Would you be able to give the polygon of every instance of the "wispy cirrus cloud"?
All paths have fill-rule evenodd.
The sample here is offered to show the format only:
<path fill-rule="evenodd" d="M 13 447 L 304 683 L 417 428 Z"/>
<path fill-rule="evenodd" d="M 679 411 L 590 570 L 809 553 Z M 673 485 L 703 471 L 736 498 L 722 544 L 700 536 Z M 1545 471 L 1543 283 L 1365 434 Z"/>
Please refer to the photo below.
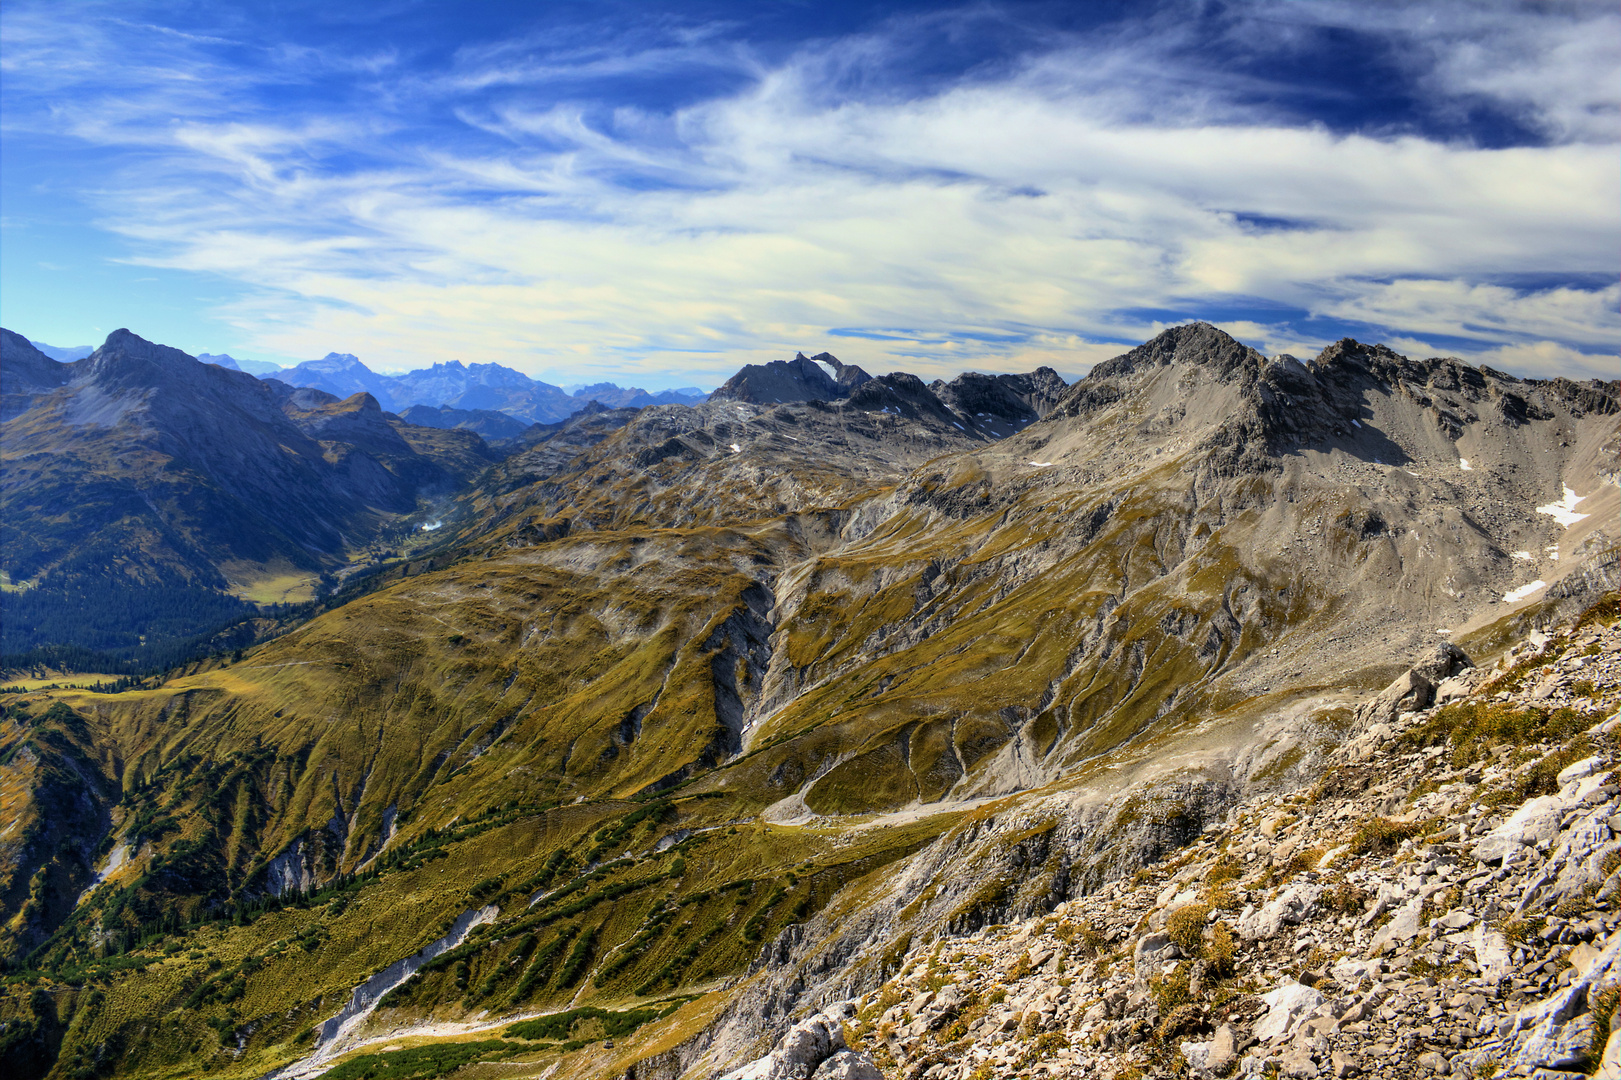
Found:
<path fill-rule="evenodd" d="M 670 372 L 717 382 L 741 363 L 826 346 L 870 367 L 902 366 L 927 374 L 1051 365 L 1074 374 L 1176 317 L 1204 317 L 1244 331 L 1260 348 L 1306 351 L 1344 333 L 1423 344 L 1531 373 L 1603 374 L 1617 343 L 1616 291 L 1591 279 L 1614 270 L 1620 218 L 1609 10 L 1415 5 L 1253 4 L 1210 18 L 1179 4 L 1087 27 L 1032 22 L 1031 9 L 981 6 L 914 13 L 835 33 L 761 42 L 745 10 L 695 23 L 666 11 L 629 26 L 593 21 L 443 41 L 255 41 L 254 26 L 151 28 L 93 7 L 71 27 L 56 8 L 22 4 L 6 10 L 7 139 L 69 140 L 105 153 L 106 170 L 76 188 L 103 228 L 128 239 L 132 264 L 202 273 L 242 285 L 238 298 L 208 310 L 262 350 L 296 358 L 344 348 L 382 366 L 412 366 L 451 356 L 498 361 L 568 381 Z M 1345 78 L 1301 70 L 1301 57 L 1332 55 L 1338 40 L 1364 51 Z M 1548 279 L 1532 287 L 1500 283 L 1535 271 Z"/>

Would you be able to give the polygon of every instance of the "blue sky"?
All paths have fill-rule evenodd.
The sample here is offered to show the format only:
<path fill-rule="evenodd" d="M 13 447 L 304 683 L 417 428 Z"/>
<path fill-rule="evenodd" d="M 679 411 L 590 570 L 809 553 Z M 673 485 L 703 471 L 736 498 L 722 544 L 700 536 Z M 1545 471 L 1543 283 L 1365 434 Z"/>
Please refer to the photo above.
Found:
<path fill-rule="evenodd" d="M 1454 354 L 1522 374 L 1616 377 L 1621 324 L 1621 16 L 1612 5 L 1372 2 L 839 4 L 833 3 L 46 3 L 12 0 L 0 11 L 0 323 L 38 341 L 89 345 L 119 326 L 184 349 L 291 363 L 342 350 L 389 371 L 455 358 L 503 363 L 558 383 L 716 384 L 741 364 L 826 349 L 875 371 L 1025 370 L 1046 363 L 1071 376 L 1174 322 L 1204 317 L 1265 351 L 1309 354 L 1341 335 L 1383 341 L 1410 355 Z"/>

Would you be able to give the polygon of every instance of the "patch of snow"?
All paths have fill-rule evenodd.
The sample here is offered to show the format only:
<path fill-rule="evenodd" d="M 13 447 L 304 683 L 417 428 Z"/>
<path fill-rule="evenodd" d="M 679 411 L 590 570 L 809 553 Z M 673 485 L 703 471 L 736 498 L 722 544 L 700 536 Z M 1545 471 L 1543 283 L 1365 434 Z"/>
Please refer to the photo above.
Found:
<path fill-rule="evenodd" d="M 1574 513 L 1577 504 L 1586 498 L 1578 495 L 1567 484 L 1563 488 L 1564 495 L 1560 501 L 1537 507 L 1536 512 L 1554 517 L 1560 524 L 1568 528 L 1590 515 Z"/>
<path fill-rule="evenodd" d="M 1351 422 L 1354 426 L 1360 428 L 1361 426 L 1358 420 L 1353 419 Z"/>
<path fill-rule="evenodd" d="M 1462 471 L 1473 471 L 1473 468 L 1467 458 L 1459 458 L 1459 466 Z"/>
<path fill-rule="evenodd" d="M 1559 545 L 1554 545 L 1545 549 L 1547 555 L 1550 560 L 1555 562 L 1559 561 Z"/>
<path fill-rule="evenodd" d="M 961 430 L 966 431 L 960 423 L 953 421 L 953 425 L 957 427 Z"/>
<path fill-rule="evenodd" d="M 1050 467 L 1053 463 L 1051 462 L 1046 462 L 1030 461 L 1026 463 L 1030 466 L 1040 468 Z"/>
<path fill-rule="evenodd" d="M 742 449 L 740 445 L 736 443 L 730 444 L 730 448 L 733 453 L 741 453 Z"/>
<path fill-rule="evenodd" d="M 421 526 L 421 531 L 434 531 L 442 527 L 443 522 L 437 520 L 433 522 L 425 524 Z"/>
<path fill-rule="evenodd" d="M 1503 598 L 1505 602 L 1513 603 L 1524 599 L 1546 586 L 1546 581 L 1538 580 L 1505 593 Z"/>
<path fill-rule="evenodd" d="M 1525 550 L 1517 551 L 1511 553 L 1511 558 L 1526 561 L 1532 561 L 1532 556 L 1530 552 Z"/>

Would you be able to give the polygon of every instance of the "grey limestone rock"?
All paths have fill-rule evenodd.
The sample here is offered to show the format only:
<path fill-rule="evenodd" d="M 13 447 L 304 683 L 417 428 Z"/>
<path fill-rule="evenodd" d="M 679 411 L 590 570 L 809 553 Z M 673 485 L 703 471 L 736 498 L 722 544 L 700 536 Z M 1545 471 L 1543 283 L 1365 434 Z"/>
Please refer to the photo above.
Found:
<path fill-rule="evenodd" d="M 844 1050 L 836 1053 L 824 1060 L 813 1075 L 813 1080 L 884 1080 L 883 1074 L 868 1053 Z"/>
<path fill-rule="evenodd" d="M 1180 957 L 1181 953 L 1165 933 L 1152 933 L 1143 936 L 1137 943 L 1133 954 L 1135 970 L 1140 977 L 1147 977 L 1160 963 Z"/>
<path fill-rule="evenodd" d="M 829 1010 L 812 1016 L 792 1026 L 772 1052 L 726 1075 L 722 1080 L 804 1080 L 821 1074 L 818 1070 L 823 1063 L 846 1049 L 842 1025 L 848 1010 Z"/>
<path fill-rule="evenodd" d="M 1300 1024 L 1307 1017 L 1324 1002 L 1323 995 L 1313 988 L 1289 979 L 1260 998 L 1268 1007 L 1268 1011 L 1255 1026 L 1254 1033 L 1257 1039 L 1264 1041 L 1291 1034 Z"/>
<path fill-rule="evenodd" d="M 1277 934 L 1284 925 L 1298 924 L 1308 917 L 1316 908 L 1323 891 L 1322 887 L 1314 883 L 1291 883 L 1260 909 L 1247 911 L 1240 916 L 1237 928 L 1240 935 L 1248 940 L 1270 937 Z"/>
<path fill-rule="evenodd" d="M 1225 1075 L 1237 1056 L 1237 1037 L 1231 1025 L 1223 1024 L 1218 1027 L 1210 1043 L 1205 1065 L 1215 1075 Z"/>

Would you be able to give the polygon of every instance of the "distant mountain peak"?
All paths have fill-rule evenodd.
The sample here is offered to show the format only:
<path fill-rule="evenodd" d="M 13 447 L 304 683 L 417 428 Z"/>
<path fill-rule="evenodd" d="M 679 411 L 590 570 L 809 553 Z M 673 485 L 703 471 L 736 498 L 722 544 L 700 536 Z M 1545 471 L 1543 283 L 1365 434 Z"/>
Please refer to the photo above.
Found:
<path fill-rule="evenodd" d="M 66 347 L 54 346 L 38 341 L 27 341 L 30 345 L 43 355 L 60 363 L 69 363 L 83 358 L 91 354 L 95 347 L 90 345 L 86 345 Z"/>
<path fill-rule="evenodd" d="M 747 364 L 711 395 L 711 400 L 730 400 L 767 405 L 797 401 L 832 401 L 848 396 L 849 388 L 842 385 L 827 373 L 822 366 L 801 352 L 790 361 L 771 361 L 763 365 Z"/>
<path fill-rule="evenodd" d="M 137 369 L 142 368 L 152 374 L 176 375 L 202 366 L 200 361 L 180 349 L 152 342 L 123 327 L 110 333 L 104 343 L 82 362 L 95 377 L 129 382 Z"/>
<path fill-rule="evenodd" d="M 369 368 L 353 354 L 345 353 L 330 352 L 315 363 L 347 367 L 357 367 L 370 372 Z"/>
<path fill-rule="evenodd" d="M 261 378 L 272 375 L 281 371 L 281 365 L 267 361 L 239 359 L 227 354 L 198 353 L 196 358 L 205 363 L 212 363 L 228 369 L 243 371 Z"/>

